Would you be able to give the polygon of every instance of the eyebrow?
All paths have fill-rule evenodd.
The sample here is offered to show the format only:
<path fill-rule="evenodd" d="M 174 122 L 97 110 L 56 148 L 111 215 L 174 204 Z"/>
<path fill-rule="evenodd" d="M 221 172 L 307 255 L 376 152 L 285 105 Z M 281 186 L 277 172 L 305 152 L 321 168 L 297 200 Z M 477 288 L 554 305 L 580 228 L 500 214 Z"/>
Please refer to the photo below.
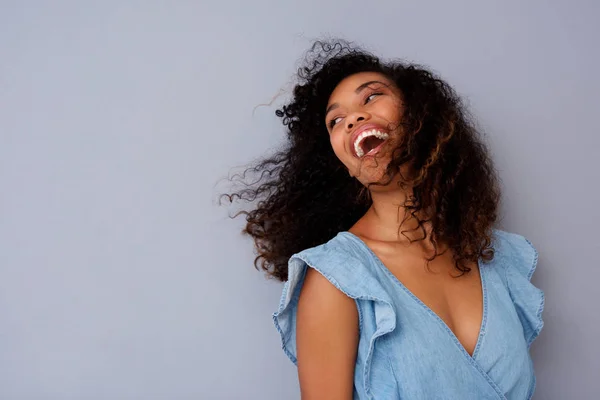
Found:
<path fill-rule="evenodd" d="M 363 90 L 370 85 L 374 83 L 378 83 L 384 85 L 384 86 L 388 86 L 389 85 L 385 83 L 377 80 L 372 80 L 364 83 L 360 85 L 355 89 L 355 93 L 358 94 Z M 339 107 L 339 103 L 332 103 L 326 110 L 325 117 L 328 113 L 334 109 Z"/>

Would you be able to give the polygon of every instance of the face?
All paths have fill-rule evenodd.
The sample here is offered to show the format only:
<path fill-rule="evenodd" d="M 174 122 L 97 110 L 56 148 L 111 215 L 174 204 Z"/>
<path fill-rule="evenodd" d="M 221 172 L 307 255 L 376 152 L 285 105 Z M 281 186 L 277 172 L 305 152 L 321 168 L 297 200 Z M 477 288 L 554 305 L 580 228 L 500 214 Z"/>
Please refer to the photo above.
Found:
<path fill-rule="evenodd" d="M 348 169 L 350 174 L 355 177 L 364 185 L 381 180 L 391 157 L 391 153 L 398 141 L 402 102 L 400 92 L 393 83 L 383 74 L 372 72 L 362 72 L 350 76 L 341 81 L 332 93 L 329 99 L 325 117 L 332 147 L 337 157 Z"/>

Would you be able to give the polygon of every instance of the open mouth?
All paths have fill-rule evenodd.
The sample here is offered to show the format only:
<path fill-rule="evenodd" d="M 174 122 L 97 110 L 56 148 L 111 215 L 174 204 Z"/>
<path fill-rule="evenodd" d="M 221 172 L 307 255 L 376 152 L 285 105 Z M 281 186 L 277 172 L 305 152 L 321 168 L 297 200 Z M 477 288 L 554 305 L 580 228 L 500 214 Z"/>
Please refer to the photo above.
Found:
<path fill-rule="evenodd" d="M 360 158 L 366 156 L 370 156 L 376 154 L 380 150 L 382 146 L 389 137 L 389 134 L 383 132 L 376 129 L 366 131 L 362 132 L 355 140 L 353 145 L 356 156 Z"/>

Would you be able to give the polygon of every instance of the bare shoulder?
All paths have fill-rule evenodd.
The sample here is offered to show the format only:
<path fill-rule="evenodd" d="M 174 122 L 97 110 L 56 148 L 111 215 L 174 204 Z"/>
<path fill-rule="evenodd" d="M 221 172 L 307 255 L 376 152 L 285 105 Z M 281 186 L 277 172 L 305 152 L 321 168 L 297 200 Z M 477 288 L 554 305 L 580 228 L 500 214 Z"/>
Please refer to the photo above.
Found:
<path fill-rule="evenodd" d="M 353 391 L 353 381 L 357 350 L 359 329 L 358 324 L 358 313 L 355 301 L 342 292 L 317 271 L 312 268 L 308 268 L 298 303 L 297 314 L 297 352 L 299 380 L 303 399 L 351 399 Z"/>

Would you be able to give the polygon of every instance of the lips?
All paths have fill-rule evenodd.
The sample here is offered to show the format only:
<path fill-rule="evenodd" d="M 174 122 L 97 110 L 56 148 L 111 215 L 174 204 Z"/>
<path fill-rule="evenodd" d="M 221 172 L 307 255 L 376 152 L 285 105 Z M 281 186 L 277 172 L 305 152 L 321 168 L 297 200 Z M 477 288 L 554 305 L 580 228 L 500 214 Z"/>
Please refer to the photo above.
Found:
<path fill-rule="evenodd" d="M 388 131 L 383 127 L 379 125 L 375 124 L 365 124 L 356 129 L 352 134 L 350 138 L 349 144 L 351 153 L 357 158 L 361 158 L 368 155 L 374 155 L 380 149 L 387 139 L 387 137 L 381 137 L 380 133 L 385 136 L 389 135 Z M 357 153 L 357 150 L 355 144 L 359 139 L 361 146 L 365 140 L 364 138 L 365 134 L 361 139 L 361 134 L 370 131 L 377 131 L 377 137 L 383 141 L 378 145 L 366 152 L 366 154 L 361 154 Z M 374 135 L 368 135 L 371 136 L 376 136 Z M 362 153 L 362 148 L 360 151 Z"/>

